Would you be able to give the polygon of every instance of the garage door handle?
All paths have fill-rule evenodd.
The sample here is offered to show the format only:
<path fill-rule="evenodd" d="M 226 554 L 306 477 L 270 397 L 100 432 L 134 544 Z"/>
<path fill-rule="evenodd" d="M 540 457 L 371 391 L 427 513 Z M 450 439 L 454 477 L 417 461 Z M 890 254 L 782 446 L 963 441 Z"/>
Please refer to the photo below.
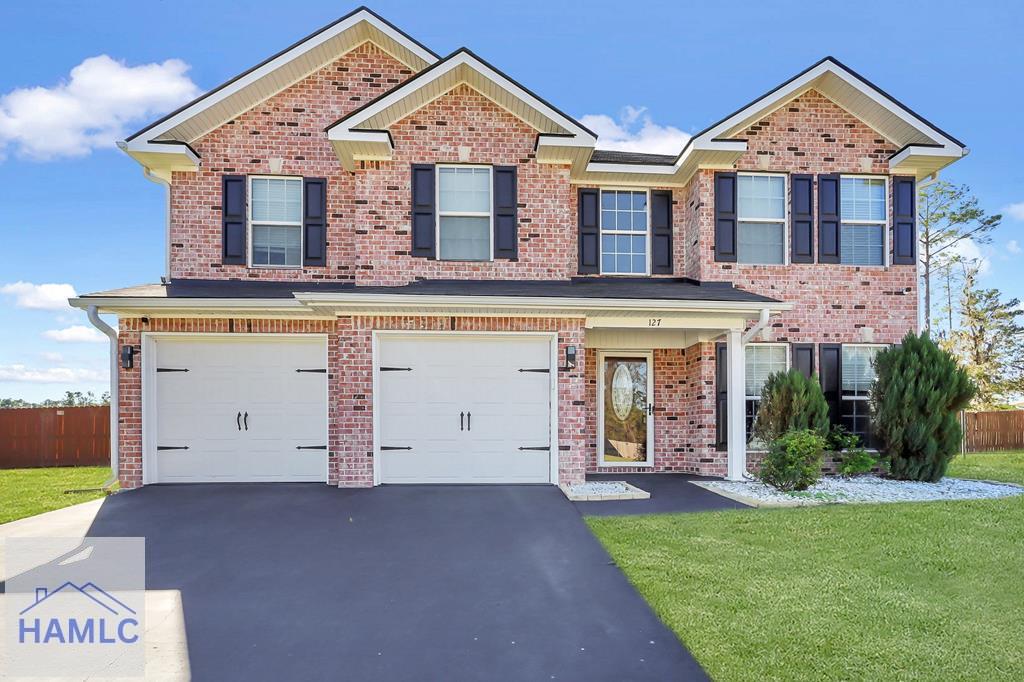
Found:
<path fill-rule="evenodd" d="M 464 431 L 464 412 L 460 412 L 460 431 Z"/>
<path fill-rule="evenodd" d="M 471 431 L 471 412 L 466 412 L 467 418 L 467 431 Z"/>
<path fill-rule="evenodd" d="M 236 417 L 236 423 L 239 431 L 241 431 L 242 427 L 241 426 L 241 417 L 242 415 L 240 411 L 239 411 Z"/>
<path fill-rule="evenodd" d="M 246 432 L 248 429 L 248 424 L 247 419 L 248 421 L 248 415 L 247 411 L 244 413 L 243 420 Z"/>

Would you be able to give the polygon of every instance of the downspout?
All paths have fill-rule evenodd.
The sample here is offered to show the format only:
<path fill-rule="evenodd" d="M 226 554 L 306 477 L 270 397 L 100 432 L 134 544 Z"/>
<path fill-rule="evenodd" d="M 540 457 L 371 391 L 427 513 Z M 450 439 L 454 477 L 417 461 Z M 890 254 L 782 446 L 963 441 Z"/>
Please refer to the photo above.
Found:
<path fill-rule="evenodd" d="M 111 475 L 109 479 L 102 484 L 101 488 L 107 490 L 118 481 L 119 473 L 119 383 L 118 346 L 118 336 L 117 331 L 99 317 L 96 305 L 88 305 L 87 312 L 89 321 L 109 338 L 110 344 L 109 356 L 110 370 L 110 441 Z"/>
<path fill-rule="evenodd" d="M 770 314 L 769 309 L 763 308 L 760 312 L 758 321 L 741 338 L 741 345 L 745 346 L 759 333 L 768 325 Z"/>
<path fill-rule="evenodd" d="M 171 184 L 165 179 L 155 174 L 147 167 L 143 167 L 144 176 L 149 180 L 155 183 L 162 185 L 165 189 L 165 276 L 162 278 L 165 283 L 170 281 L 171 221 Z"/>

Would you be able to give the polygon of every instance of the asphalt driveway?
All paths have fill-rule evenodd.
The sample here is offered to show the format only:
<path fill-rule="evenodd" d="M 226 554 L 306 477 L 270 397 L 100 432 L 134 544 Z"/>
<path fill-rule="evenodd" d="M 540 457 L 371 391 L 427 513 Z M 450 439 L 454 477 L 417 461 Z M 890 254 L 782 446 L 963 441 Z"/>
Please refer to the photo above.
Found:
<path fill-rule="evenodd" d="M 180 590 L 193 679 L 478 680 L 672 680 L 707 679 L 695 661 L 631 586 L 587 528 L 576 509 L 552 486 L 387 486 L 365 490 L 344 490 L 313 484 L 151 486 L 108 498 L 90 528 L 90 536 L 146 536 L 148 590 Z"/>

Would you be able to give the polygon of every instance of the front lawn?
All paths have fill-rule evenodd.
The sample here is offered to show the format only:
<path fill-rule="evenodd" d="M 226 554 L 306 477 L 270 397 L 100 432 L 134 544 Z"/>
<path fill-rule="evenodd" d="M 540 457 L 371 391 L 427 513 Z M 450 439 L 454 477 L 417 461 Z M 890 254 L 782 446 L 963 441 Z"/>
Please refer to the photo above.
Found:
<path fill-rule="evenodd" d="M 947 474 L 952 477 L 1010 482 L 1024 485 L 1024 451 L 1009 452 L 970 453 L 966 455 L 958 455 L 950 464 Z"/>
<path fill-rule="evenodd" d="M 1024 498 L 998 500 L 845 506 L 653 516 L 587 518 L 589 525 L 640 592 L 716 680 L 975 680 L 1024 679 L 1024 654 L 1016 643 L 1024 627 L 1024 579 Z"/>
<path fill-rule="evenodd" d="M 14 469 L 0 470 L 0 524 L 98 498 L 103 496 L 102 492 L 65 493 L 64 491 L 97 488 L 107 479 L 110 473 L 110 467 L 59 467 L 53 468 Z"/>

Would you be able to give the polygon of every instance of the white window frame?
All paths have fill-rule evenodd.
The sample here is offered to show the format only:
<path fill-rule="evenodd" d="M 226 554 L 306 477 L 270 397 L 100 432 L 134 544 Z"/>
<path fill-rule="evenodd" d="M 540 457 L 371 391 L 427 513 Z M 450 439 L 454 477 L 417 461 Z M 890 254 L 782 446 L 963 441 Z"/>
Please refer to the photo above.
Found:
<path fill-rule="evenodd" d="M 789 174 L 785 173 L 763 172 L 755 172 L 746 171 L 737 173 L 736 218 L 736 245 L 737 265 L 754 265 L 770 267 L 790 266 L 790 236 L 789 232 L 790 216 L 790 189 Z M 781 221 L 775 219 L 753 218 L 743 218 L 739 211 L 739 183 L 737 179 L 742 176 L 782 177 L 783 181 L 783 188 L 784 215 L 781 220 L 783 231 L 783 259 L 781 263 L 755 263 L 743 262 L 738 259 L 740 223 L 751 223 L 776 224 Z"/>
<path fill-rule="evenodd" d="M 599 269 L 600 275 L 626 277 L 651 276 L 651 215 L 650 190 L 646 188 L 628 187 L 611 187 L 599 187 L 598 207 L 599 219 L 599 242 L 598 247 Z M 645 237 L 645 269 L 643 273 L 629 273 L 607 272 L 603 271 L 603 237 L 606 233 L 612 235 L 619 235 L 640 236 L 640 232 L 629 230 L 605 230 L 603 225 L 602 194 L 606 192 L 621 192 L 644 193 L 646 198 L 646 231 L 642 233 Z"/>
<path fill-rule="evenodd" d="M 841 246 L 842 240 L 842 230 L 844 224 L 859 225 L 879 225 L 879 221 L 863 220 L 846 220 L 842 214 L 841 187 L 843 179 L 860 179 L 883 180 L 884 186 L 883 194 L 884 202 L 884 218 L 881 223 L 883 240 L 882 264 L 865 264 L 843 263 L 840 249 L 840 265 L 852 267 L 888 267 L 890 263 L 889 246 L 890 216 L 890 187 L 889 176 L 874 174 L 840 174 L 840 190 L 839 223 L 840 228 L 839 241 Z M 872 345 L 870 344 L 853 344 L 857 345 Z M 916 196 L 915 198 L 915 212 L 916 210 Z"/>
<path fill-rule="evenodd" d="M 303 259 L 304 249 L 304 224 L 303 217 L 305 213 L 304 178 L 300 176 L 288 175 L 247 175 L 246 198 L 247 230 L 246 234 L 247 242 L 247 264 L 248 268 L 271 269 L 288 269 L 295 270 L 304 268 Z M 298 227 L 300 235 L 300 264 L 293 265 L 253 264 L 253 257 L 254 244 L 253 237 L 252 198 L 252 181 L 255 179 L 299 180 L 300 185 L 300 215 L 298 223 L 283 221 L 258 221 L 259 225 L 290 227 Z"/>
<path fill-rule="evenodd" d="M 435 164 L 435 205 L 436 209 L 435 240 L 438 261 L 460 263 L 481 263 L 494 261 L 494 193 L 493 166 L 484 164 L 448 164 Z M 490 200 L 490 208 L 488 212 L 442 211 L 440 186 L 441 168 L 482 168 L 488 170 L 488 188 Z M 489 247 L 487 259 L 477 260 L 450 259 L 441 257 L 441 217 L 488 217 L 488 235 Z"/>
<path fill-rule="evenodd" d="M 889 344 L 865 343 L 842 343 L 840 351 L 840 362 L 845 372 L 845 364 L 842 357 L 844 350 L 848 348 L 875 348 L 880 351 L 889 347 Z M 840 423 L 845 416 L 844 414 L 843 403 L 847 401 L 861 401 L 866 402 L 870 400 L 870 395 L 860 396 L 845 396 L 843 391 L 842 382 L 840 379 L 839 395 Z M 867 448 L 867 442 L 862 442 L 861 446 Z"/>
<path fill-rule="evenodd" d="M 759 342 L 757 343 L 748 343 L 744 348 L 744 365 L 746 362 L 746 349 L 752 347 L 783 347 L 785 350 L 785 371 L 789 371 L 792 367 L 792 361 L 790 344 L 786 342 Z M 751 434 L 747 432 L 746 423 L 747 403 L 752 400 L 760 401 L 761 395 L 752 396 L 745 393 L 744 398 L 744 425 L 747 438 L 748 451 L 761 451 L 765 450 L 764 444 L 757 443 L 751 440 Z M 747 375 L 745 364 L 744 371 L 744 375 Z"/>

